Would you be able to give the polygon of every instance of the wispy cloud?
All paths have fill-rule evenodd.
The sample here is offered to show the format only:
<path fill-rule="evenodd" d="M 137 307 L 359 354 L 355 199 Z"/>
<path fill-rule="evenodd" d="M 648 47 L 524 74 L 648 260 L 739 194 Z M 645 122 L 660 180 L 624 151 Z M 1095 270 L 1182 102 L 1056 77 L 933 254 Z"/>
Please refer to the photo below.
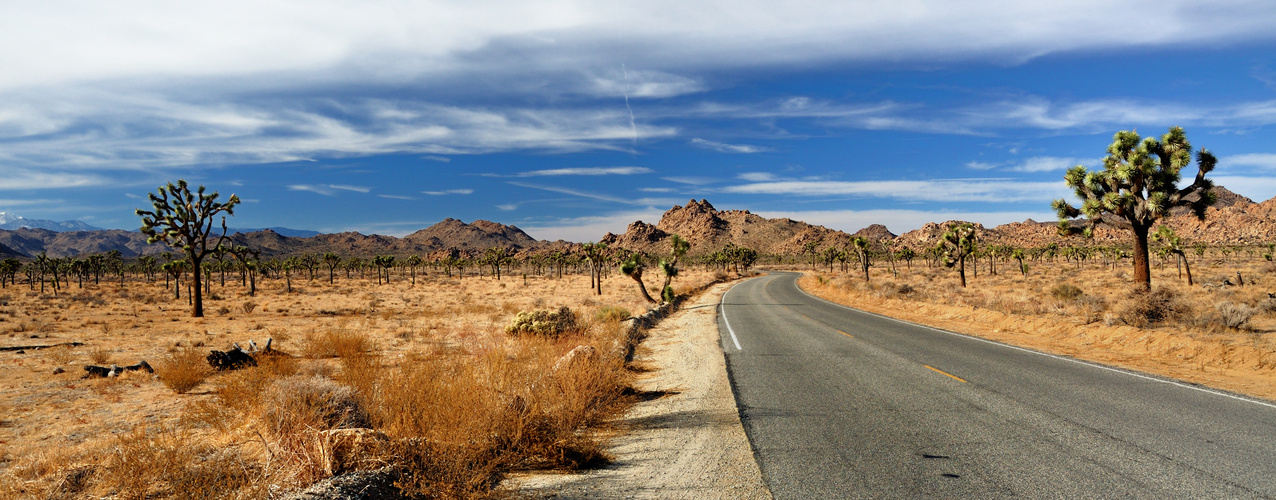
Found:
<path fill-rule="evenodd" d="M 511 174 L 501 174 L 491 173 L 479 174 L 488 177 L 514 177 L 521 178 L 555 176 L 598 176 L 647 174 L 654 172 L 650 169 L 645 167 L 623 166 L 613 167 L 578 167 L 547 169 L 520 172 Z"/>
<path fill-rule="evenodd" d="M 1020 211 L 935 211 L 913 210 L 817 210 L 813 211 L 757 211 L 758 215 L 769 218 L 789 218 L 848 232 L 853 232 L 873 224 L 883 224 L 891 231 L 898 234 L 917 229 L 929 222 L 942 222 L 950 220 L 961 220 L 979 223 L 989 227 L 1014 222 L 1020 222 L 1030 219 L 1040 222 L 1048 222 L 1056 219 L 1056 215 L 1045 211 L 1036 212 Z"/>
<path fill-rule="evenodd" d="M 1019 202 L 1045 200 L 1066 196 L 1069 192 L 1062 182 L 1028 182 L 1005 179 L 952 179 L 918 181 L 904 180 L 882 181 L 799 181 L 785 180 L 744 184 L 724 187 L 722 191 L 727 193 L 802 196 L 844 196 L 886 198 L 907 201 Z"/>
<path fill-rule="evenodd" d="M 399 195 L 379 194 L 378 197 L 389 199 L 404 200 L 414 200 L 414 198 L 407 196 Z"/>
<path fill-rule="evenodd" d="M 337 191 L 347 191 L 363 193 L 371 192 L 371 188 L 358 186 L 326 184 L 319 185 L 309 184 L 296 184 L 287 186 L 291 190 L 312 192 L 327 196 L 331 196 L 335 195 Z"/>
<path fill-rule="evenodd" d="M 768 149 L 762 147 L 744 144 L 730 144 L 706 140 L 698 137 L 689 141 L 695 146 L 720 152 L 727 153 L 743 153 L 748 154 L 768 151 Z"/>
<path fill-rule="evenodd" d="M 1276 171 L 1276 154 L 1270 153 L 1251 153 L 1226 156 L 1219 160 L 1220 166 L 1231 167 L 1251 167 L 1268 170 Z"/>
<path fill-rule="evenodd" d="M 627 205 L 635 205 L 652 206 L 669 205 L 675 202 L 674 200 L 665 198 L 627 198 L 594 192 L 556 186 L 550 186 L 520 182 L 509 182 L 509 184 L 522 187 L 570 195 L 578 197 Z"/>
<path fill-rule="evenodd" d="M 1093 168 L 1101 164 L 1101 160 L 1090 158 L 1058 157 L 1047 156 L 1039 156 L 1025 159 L 1021 161 L 997 164 L 977 161 L 967 162 L 965 166 L 974 170 L 986 171 L 991 170 L 997 170 L 1011 172 L 1031 173 L 1054 172 L 1063 172 L 1075 165 L 1087 165 Z"/>
<path fill-rule="evenodd" d="M 423 195 L 424 194 L 435 196 L 454 195 L 468 195 L 473 193 L 475 191 L 473 189 L 463 188 L 461 189 L 453 189 L 438 191 L 422 191 Z"/>
<path fill-rule="evenodd" d="M 538 221 L 520 225 L 519 227 L 535 238 L 545 240 L 563 239 L 568 241 L 587 242 L 599 241 L 606 233 L 623 233 L 631 222 L 641 220 L 655 224 L 663 214 L 663 209 L 649 207 L 641 210 L 627 211 L 608 214 L 556 219 L 548 221 Z"/>

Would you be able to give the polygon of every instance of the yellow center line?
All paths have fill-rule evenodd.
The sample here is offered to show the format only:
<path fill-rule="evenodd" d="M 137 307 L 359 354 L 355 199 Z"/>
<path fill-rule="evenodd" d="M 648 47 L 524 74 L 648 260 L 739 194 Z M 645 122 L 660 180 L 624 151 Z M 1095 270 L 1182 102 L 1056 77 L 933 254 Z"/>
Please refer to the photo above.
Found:
<path fill-rule="evenodd" d="M 854 338 L 853 336 L 843 331 L 839 330 L 837 330 L 838 332 L 839 333 L 846 336 L 850 338 Z"/>
<path fill-rule="evenodd" d="M 963 379 L 943 371 L 928 365 L 923 365 L 927 368 L 961 382 L 966 383 L 968 382 Z"/>

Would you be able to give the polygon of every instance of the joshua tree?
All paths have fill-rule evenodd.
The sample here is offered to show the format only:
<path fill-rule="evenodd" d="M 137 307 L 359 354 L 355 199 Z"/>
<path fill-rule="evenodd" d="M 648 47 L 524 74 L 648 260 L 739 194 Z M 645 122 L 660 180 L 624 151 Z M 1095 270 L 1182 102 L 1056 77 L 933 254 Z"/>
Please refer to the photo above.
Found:
<path fill-rule="evenodd" d="M 805 243 L 803 248 L 804 252 L 810 254 L 811 264 L 811 268 L 815 270 L 818 253 L 818 243 L 813 241 Z"/>
<path fill-rule="evenodd" d="M 390 284 L 390 268 L 394 266 L 395 257 L 391 255 L 384 255 L 382 256 L 375 256 L 373 259 L 373 264 L 378 266 L 378 284 L 381 284 L 380 278 L 383 269 L 385 276 L 385 283 Z"/>
<path fill-rule="evenodd" d="M 1182 265 L 1182 269 L 1186 271 L 1188 285 L 1192 287 L 1193 281 L 1189 265 L 1180 239 L 1176 234 L 1173 229 L 1168 226 L 1161 225 L 1153 236 L 1155 240 L 1164 244 L 1167 251 L 1177 257 Z"/>
<path fill-rule="evenodd" d="M 1021 273 L 1026 277 L 1027 266 L 1023 261 L 1025 257 L 1024 250 L 1020 248 L 1012 248 L 1010 252 L 1010 257 L 1018 262 Z"/>
<path fill-rule="evenodd" d="M 1056 200 L 1054 206 L 1060 218 L 1060 231 L 1065 234 L 1080 232 L 1091 237 L 1093 227 L 1099 223 L 1116 221 L 1118 226 L 1131 231 L 1133 239 L 1134 282 L 1143 289 L 1151 290 L 1148 244 L 1149 231 L 1158 220 L 1169 215 L 1174 207 L 1189 207 L 1194 215 L 1203 220 L 1207 208 L 1215 202 L 1216 197 L 1212 191 L 1213 183 L 1204 177 L 1215 167 L 1216 157 L 1203 148 L 1196 155 L 1198 171 L 1193 183 L 1179 189 L 1180 170 L 1192 162 L 1192 149 L 1181 127 L 1173 127 L 1158 140 L 1152 137 L 1141 139 L 1137 132 L 1123 131 L 1116 133 L 1104 161 L 1104 171 L 1090 171 L 1079 165 L 1072 168 L 1064 175 L 1066 183 L 1084 203 L 1079 210 L 1062 199 Z M 1082 231 L 1070 225 L 1068 221 L 1083 214 L 1087 216 L 1087 225 Z M 1103 214 L 1113 214 L 1115 218 L 1103 218 Z"/>
<path fill-rule="evenodd" d="M 340 265 L 342 258 L 333 252 L 326 252 L 323 256 L 323 260 L 329 271 L 330 284 L 334 284 L 335 269 Z"/>
<path fill-rule="evenodd" d="M 645 267 L 643 263 L 644 257 L 641 252 L 634 252 L 627 256 L 622 262 L 620 266 L 621 272 L 634 280 L 637 284 L 643 298 L 650 303 L 656 303 L 657 301 L 651 297 L 649 293 L 646 289 L 642 277 Z"/>
<path fill-rule="evenodd" d="M 905 246 L 901 248 L 896 252 L 897 259 L 905 260 L 907 266 L 910 271 L 911 269 L 911 261 L 917 256 L 915 251 L 910 247 Z"/>
<path fill-rule="evenodd" d="M 606 257 L 607 243 L 586 243 L 581 247 L 585 254 L 585 259 L 589 262 L 591 281 L 591 288 L 595 289 L 597 295 L 602 295 L 601 286 L 602 273 L 601 272 Z"/>
<path fill-rule="evenodd" d="M 672 279 L 677 276 L 679 270 L 677 266 L 679 259 L 685 255 L 690 247 L 690 243 L 683 239 L 677 234 L 670 235 L 671 251 L 669 260 L 662 259 L 659 264 L 665 276 L 662 288 L 662 298 L 667 302 L 672 302 L 674 298 L 674 294 L 671 284 Z"/>
<path fill-rule="evenodd" d="M 417 267 L 422 264 L 423 260 L 420 256 L 415 254 L 408 257 L 407 264 L 410 268 L 411 278 L 411 282 L 412 286 L 415 286 L 415 281 L 416 271 Z"/>
<path fill-rule="evenodd" d="M 213 234 L 213 223 L 216 215 L 223 212 L 232 216 L 234 207 L 241 201 L 233 193 L 225 203 L 217 202 L 218 192 L 205 196 L 205 187 L 201 185 L 196 193 L 192 193 L 184 180 L 178 180 L 176 185 L 172 183 L 158 188 L 158 193 L 148 195 L 154 210 L 136 210 L 136 214 L 142 218 L 141 231 L 148 236 L 148 243 L 164 242 L 171 246 L 181 248 L 186 254 L 192 268 L 196 270 L 193 274 L 193 284 L 192 317 L 203 317 L 203 308 L 199 269 L 205 256 L 225 242 L 227 228 L 224 215 L 221 219 L 221 233 L 210 247 L 210 238 Z"/>
<path fill-rule="evenodd" d="M 973 225 L 965 222 L 952 224 L 943 235 L 937 248 L 942 252 L 943 264 L 947 267 L 958 267 L 960 280 L 962 288 L 967 287 L 965 272 L 965 264 L 966 258 L 973 254 L 977 247 L 977 235 Z"/>
<path fill-rule="evenodd" d="M 482 259 L 482 263 L 491 267 L 495 277 L 499 282 L 501 275 L 501 269 L 510 258 L 508 249 L 501 247 L 491 247 L 486 250 Z"/>
<path fill-rule="evenodd" d="M 852 236 L 849 241 L 851 247 L 856 253 L 866 282 L 870 281 L 868 270 L 871 264 L 870 262 L 869 249 L 870 244 L 867 238 L 863 236 Z"/>
<path fill-rule="evenodd" d="M 229 251 L 240 263 L 244 272 L 248 280 L 250 296 L 255 296 L 255 274 L 258 267 L 259 252 L 251 249 L 245 246 L 232 246 Z"/>

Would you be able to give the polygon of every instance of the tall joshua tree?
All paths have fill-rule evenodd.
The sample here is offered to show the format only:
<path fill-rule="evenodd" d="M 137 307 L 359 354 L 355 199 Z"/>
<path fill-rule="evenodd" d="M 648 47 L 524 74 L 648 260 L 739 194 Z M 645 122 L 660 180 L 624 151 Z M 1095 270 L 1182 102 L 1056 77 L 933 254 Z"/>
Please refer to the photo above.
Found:
<path fill-rule="evenodd" d="M 1065 173 L 1065 181 L 1083 203 L 1079 209 L 1059 198 L 1053 205 L 1060 218 L 1059 227 L 1062 234 L 1080 233 L 1091 237 L 1093 227 L 1101 223 L 1109 223 L 1132 232 L 1133 240 L 1134 282 L 1143 289 L 1150 290 L 1151 285 L 1148 244 L 1149 231 L 1157 221 L 1169 215 L 1174 207 L 1188 207 L 1197 218 L 1203 219 L 1207 208 L 1215 202 L 1216 197 L 1212 191 L 1213 183 L 1204 177 L 1215 167 L 1216 159 L 1208 150 L 1200 149 L 1196 154 L 1198 171 L 1193 183 L 1179 189 L 1180 170 L 1192 162 L 1192 148 L 1181 127 L 1173 127 L 1159 139 L 1150 137 L 1143 139 L 1135 131 L 1121 131 L 1115 134 L 1112 144 L 1108 147 L 1103 170 L 1089 171 L 1083 166 L 1074 166 Z M 1068 221 L 1085 214 L 1088 222 L 1083 229 L 1073 227 Z M 1105 213 L 1115 216 L 1104 218 Z"/>
<path fill-rule="evenodd" d="M 978 247 L 977 242 L 977 237 L 974 225 L 967 222 L 952 224 L 940 239 L 939 248 L 942 252 L 943 264 L 947 267 L 958 267 L 960 282 L 964 289 L 967 285 L 965 271 L 965 260 L 974 253 Z"/>
<path fill-rule="evenodd" d="M 327 252 L 323 255 L 323 259 L 329 270 L 329 276 L 330 284 L 334 284 L 335 269 L 338 267 L 342 260 L 340 256 L 333 252 Z"/>
<path fill-rule="evenodd" d="M 169 183 L 158 188 L 158 192 L 148 194 L 154 210 L 137 209 L 136 214 L 142 218 L 141 232 L 148 236 L 148 243 L 164 242 L 185 252 L 191 268 L 197 270 L 192 275 L 192 317 L 204 317 L 199 268 L 200 270 L 203 258 L 227 240 L 225 216 L 221 217 L 221 233 L 209 244 L 214 234 L 214 220 L 219 213 L 233 215 L 234 206 L 241 201 L 233 193 L 225 203 L 217 202 L 218 192 L 205 195 L 205 187 L 201 185 L 194 194 L 183 180 L 178 180 L 177 184 Z"/>

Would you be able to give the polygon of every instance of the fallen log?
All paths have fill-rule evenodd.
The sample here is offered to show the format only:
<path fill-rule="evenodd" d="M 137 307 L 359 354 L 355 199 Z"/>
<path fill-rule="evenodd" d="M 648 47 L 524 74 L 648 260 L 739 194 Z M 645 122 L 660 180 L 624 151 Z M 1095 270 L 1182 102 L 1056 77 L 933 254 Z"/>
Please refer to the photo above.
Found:
<path fill-rule="evenodd" d="M 49 345 L 38 345 L 16 346 L 0 347 L 0 352 L 5 351 L 35 350 L 63 346 L 76 347 L 86 345 L 81 342 L 68 342 Z"/>
<path fill-rule="evenodd" d="M 80 378 L 98 378 L 115 377 L 126 371 L 145 371 L 149 373 L 154 373 L 154 369 L 144 359 L 137 364 L 128 366 L 120 367 L 114 364 L 109 367 L 90 365 L 85 365 L 84 369 L 87 373 Z"/>

